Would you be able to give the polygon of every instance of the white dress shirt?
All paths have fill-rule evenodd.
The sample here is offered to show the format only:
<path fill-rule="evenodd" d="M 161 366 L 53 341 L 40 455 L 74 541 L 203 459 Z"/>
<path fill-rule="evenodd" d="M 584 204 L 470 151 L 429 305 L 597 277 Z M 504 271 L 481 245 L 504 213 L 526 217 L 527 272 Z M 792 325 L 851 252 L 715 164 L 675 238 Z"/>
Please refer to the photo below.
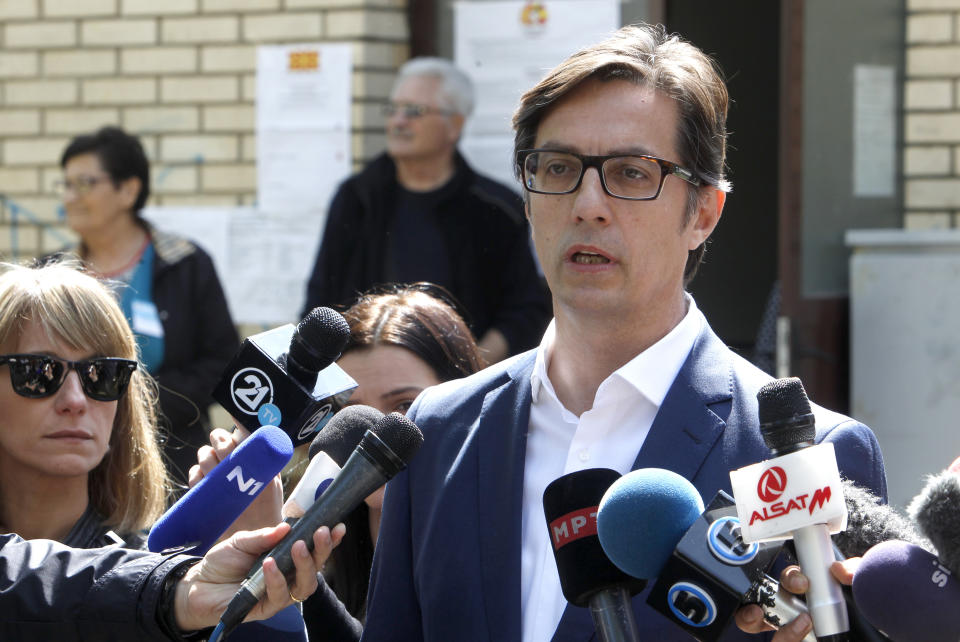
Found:
<path fill-rule="evenodd" d="M 563 595 L 542 506 L 542 496 L 547 485 L 560 476 L 583 469 L 601 467 L 614 469 L 622 474 L 630 471 L 662 402 L 706 321 L 690 296 L 686 295 L 688 307 L 684 318 L 665 336 L 612 374 L 599 385 L 591 408 L 578 417 L 562 405 L 548 376 L 548 364 L 555 338 L 555 322 L 551 322 L 538 349 L 532 376 L 532 402 L 525 457 L 522 508 L 521 596 L 523 642 L 545 642 L 552 638 L 567 603 Z"/>

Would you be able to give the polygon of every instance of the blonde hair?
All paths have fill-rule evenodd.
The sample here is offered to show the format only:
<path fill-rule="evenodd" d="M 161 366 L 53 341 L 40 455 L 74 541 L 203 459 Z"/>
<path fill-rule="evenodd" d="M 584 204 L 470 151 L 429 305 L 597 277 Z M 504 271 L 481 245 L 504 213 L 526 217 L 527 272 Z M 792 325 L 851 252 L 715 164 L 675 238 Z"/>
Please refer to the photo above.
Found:
<path fill-rule="evenodd" d="M 62 261 L 39 267 L 4 265 L 0 277 L 0 347 L 17 343 L 27 323 L 36 323 L 48 337 L 77 350 L 92 351 L 94 355 L 138 359 L 136 340 L 116 300 L 107 287 L 95 278 L 81 272 L 79 264 L 73 261 Z M 141 366 L 133 372 L 127 391 L 118 401 L 108 451 L 101 462 L 89 474 L 89 496 L 91 504 L 105 519 L 107 525 L 121 532 L 134 532 L 151 526 L 165 509 L 170 486 L 158 443 L 156 428 L 157 384 Z"/>

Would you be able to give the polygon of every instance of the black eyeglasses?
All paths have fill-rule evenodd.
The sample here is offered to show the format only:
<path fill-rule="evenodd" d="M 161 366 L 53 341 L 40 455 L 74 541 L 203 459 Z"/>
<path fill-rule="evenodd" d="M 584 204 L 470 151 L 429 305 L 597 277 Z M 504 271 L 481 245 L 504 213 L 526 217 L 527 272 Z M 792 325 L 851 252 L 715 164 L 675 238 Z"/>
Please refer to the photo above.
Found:
<path fill-rule="evenodd" d="M 586 169 L 592 167 L 598 170 L 604 192 L 613 197 L 628 200 L 654 200 L 660 195 L 665 178 L 671 174 L 697 187 L 702 183 L 693 172 L 667 160 L 645 155 L 622 155 L 592 156 L 577 154 L 572 152 L 543 149 L 518 150 L 517 159 L 520 166 L 524 188 L 528 191 L 543 194 L 568 194 L 576 191 L 579 187 Z"/>
<path fill-rule="evenodd" d="M 455 114 L 454 110 L 444 109 L 414 103 L 398 103 L 390 102 L 382 106 L 382 112 L 384 116 L 390 117 L 398 112 L 402 113 L 405 118 L 412 119 L 419 118 L 425 115 L 433 113 L 447 116 Z"/>
<path fill-rule="evenodd" d="M 13 390 L 19 395 L 29 398 L 45 398 L 53 395 L 61 388 L 70 369 L 77 373 L 84 393 L 90 398 L 97 401 L 114 401 L 122 397 L 128 386 L 132 373 L 138 366 L 136 361 L 122 358 L 98 357 L 80 361 L 69 361 L 46 355 L 29 354 L 0 355 L 0 365 L 7 364 L 10 368 L 10 377 Z"/>

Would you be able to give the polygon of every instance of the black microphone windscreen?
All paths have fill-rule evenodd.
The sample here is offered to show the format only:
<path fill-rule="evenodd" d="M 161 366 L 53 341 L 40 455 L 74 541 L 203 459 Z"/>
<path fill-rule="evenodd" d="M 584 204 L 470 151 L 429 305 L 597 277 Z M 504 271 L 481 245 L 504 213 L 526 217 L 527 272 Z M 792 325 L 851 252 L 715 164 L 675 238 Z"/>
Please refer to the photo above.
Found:
<path fill-rule="evenodd" d="M 350 337 L 350 328 L 343 316 L 330 308 L 317 307 L 312 310 L 298 323 L 291 339 L 288 358 L 293 361 L 301 368 L 309 372 L 317 373 L 330 365 L 340 356 Z"/>
<path fill-rule="evenodd" d="M 404 415 L 393 411 L 380 419 L 375 426 L 370 429 L 402 462 L 405 466 L 421 446 L 424 438 L 422 433 L 415 423 Z"/>
<path fill-rule="evenodd" d="M 607 489 L 622 476 L 615 469 L 595 468 L 570 473 L 551 482 L 543 493 L 543 509 L 564 597 L 574 606 L 587 607 L 592 596 L 603 590 L 625 585 L 632 595 L 643 589 L 645 582 L 630 577 L 613 564 L 604 552 L 597 534 L 597 514 L 600 501 Z"/>
<path fill-rule="evenodd" d="M 846 529 L 833 535 L 834 543 L 845 557 L 861 557 L 872 547 L 882 542 L 890 540 L 902 540 L 924 548 L 930 548 L 930 544 L 916 529 L 908 518 L 889 505 L 882 504 L 877 496 L 849 480 L 843 480 L 843 492 L 848 514 Z"/>
<path fill-rule="evenodd" d="M 793 377 L 773 380 L 762 387 L 757 393 L 758 405 L 758 413 L 761 433 L 767 446 L 775 451 L 804 442 L 812 442 L 815 436 L 815 422 L 808 398 L 800 379 Z"/>
<path fill-rule="evenodd" d="M 958 577 L 960 577 L 960 474 L 948 470 L 936 475 L 930 476 L 923 490 L 911 502 L 908 507 L 908 512 L 936 549 L 938 558 Z"/>
<path fill-rule="evenodd" d="M 380 411 L 369 406 L 356 404 L 347 406 L 336 413 L 316 436 L 310 445 L 308 453 L 311 460 L 319 452 L 325 452 L 341 469 L 368 429 L 372 429 L 383 416 Z"/>

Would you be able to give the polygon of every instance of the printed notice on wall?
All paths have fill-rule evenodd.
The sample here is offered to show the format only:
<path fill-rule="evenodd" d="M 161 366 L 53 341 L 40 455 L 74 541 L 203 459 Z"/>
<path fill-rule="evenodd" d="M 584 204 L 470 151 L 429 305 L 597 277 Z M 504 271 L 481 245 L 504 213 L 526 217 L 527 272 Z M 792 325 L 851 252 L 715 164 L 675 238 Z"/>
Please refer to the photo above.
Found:
<path fill-rule="evenodd" d="M 257 47 L 256 108 L 258 207 L 265 212 L 325 211 L 335 188 L 351 171 L 350 126 L 352 56 L 350 43 L 333 44 L 304 44 Z"/>
<path fill-rule="evenodd" d="M 459 2 L 455 4 L 454 35 L 455 63 L 472 78 L 475 86 L 476 103 L 473 115 L 467 122 L 460 148 L 476 169 L 520 190 L 513 175 L 511 159 L 513 142 L 511 119 L 522 94 L 533 86 L 550 70 L 579 48 L 602 39 L 621 26 L 618 0 L 559 0 L 536 2 L 491 0 L 482 2 Z"/>
<path fill-rule="evenodd" d="M 895 70 L 893 66 L 877 65 L 854 65 L 854 124 L 853 167 L 854 197 L 892 197 L 895 192 L 896 125 L 895 120 L 896 97 L 895 88 Z"/>
<path fill-rule="evenodd" d="M 238 324 L 276 325 L 298 321 L 305 294 L 305 281 L 313 262 L 317 240 L 315 226 L 300 213 L 290 214 L 275 213 L 269 216 L 254 207 L 150 207 L 144 209 L 143 216 L 159 229 L 180 234 L 192 240 L 210 255 L 224 290 L 233 321 Z"/>

